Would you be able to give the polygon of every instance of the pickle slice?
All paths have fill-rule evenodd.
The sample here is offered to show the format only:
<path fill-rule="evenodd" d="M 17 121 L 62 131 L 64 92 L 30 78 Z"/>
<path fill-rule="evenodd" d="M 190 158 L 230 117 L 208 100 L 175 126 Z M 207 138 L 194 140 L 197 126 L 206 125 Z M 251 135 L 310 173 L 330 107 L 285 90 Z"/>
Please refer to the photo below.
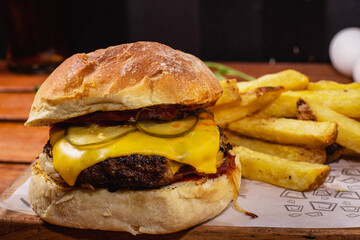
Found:
<path fill-rule="evenodd" d="M 70 127 L 65 130 L 64 136 L 67 141 L 72 145 L 81 147 L 95 145 L 102 144 L 110 142 L 137 130 L 137 128 L 133 125 L 127 125 L 105 126 L 100 126 L 96 124 L 93 124 L 85 126 L 78 126 Z"/>
<path fill-rule="evenodd" d="M 179 137 L 188 133 L 194 129 L 200 118 L 196 115 L 190 115 L 185 118 L 180 120 L 170 121 L 165 121 L 145 120 L 141 120 L 137 121 L 136 125 L 139 130 L 146 134 L 157 137 L 168 138 L 172 138 Z"/>

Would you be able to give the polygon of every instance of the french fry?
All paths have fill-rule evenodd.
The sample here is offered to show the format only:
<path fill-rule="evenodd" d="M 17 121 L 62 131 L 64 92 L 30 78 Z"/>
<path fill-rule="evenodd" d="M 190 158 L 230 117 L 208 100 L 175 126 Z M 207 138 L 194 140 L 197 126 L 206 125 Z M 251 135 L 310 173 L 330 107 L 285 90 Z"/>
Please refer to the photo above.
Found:
<path fill-rule="evenodd" d="M 307 120 L 316 121 L 316 117 L 313 112 L 312 110 L 305 101 L 301 98 L 300 97 L 297 101 L 296 105 L 297 107 L 297 111 L 296 115 L 297 119 L 302 120 Z"/>
<path fill-rule="evenodd" d="M 308 85 L 308 90 L 327 90 L 325 89 L 343 90 L 347 89 L 347 90 L 351 89 L 355 89 L 360 90 L 360 83 L 353 83 L 343 84 L 332 81 L 326 80 L 320 80 L 322 81 L 314 82 L 310 82 Z"/>
<path fill-rule="evenodd" d="M 342 156 L 360 157 L 360 122 L 355 120 L 360 120 L 360 83 L 342 84 L 325 80 L 310 84 L 308 77 L 294 70 L 287 70 L 273 74 L 265 75 L 253 81 L 245 82 L 236 82 L 236 80 L 227 80 L 219 82 L 223 88 L 223 95 L 214 106 L 209 109 L 215 113 L 215 122 L 219 125 L 227 128 L 227 135 L 230 143 L 235 146 L 233 150 L 241 161 L 243 177 L 266 182 L 286 188 L 298 191 L 306 191 L 315 189 L 323 183 L 330 171 L 330 167 L 318 163 L 329 163 L 337 160 Z M 272 88 L 270 87 L 283 86 L 280 88 Z M 302 104 L 301 99 L 305 99 Z"/>
<path fill-rule="evenodd" d="M 244 178 L 261 181 L 285 188 L 297 191 L 308 191 L 313 190 L 320 186 L 325 180 L 330 171 L 330 167 L 326 165 L 304 162 L 300 162 L 292 161 L 267 154 L 254 151 L 244 147 L 238 146 L 240 147 L 235 147 L 233 151 L 237 154 L 241 162 L 241 171 Z"/>
<path fill-rule="evenodd" d="M 316 121 L 316 117 L 313 112 L 312 110 L 306 102 L 301 98 L 299 98 L 297 102 L 297 110 L 298 108 L 297 115 L 297 119 L 305 120 L 309 120 Z M 326 147 L 326 163 L 330 163 L 339 160 L 341 156 L 344 149 L 344 147 L 336 143 L 334 143 Z"/>
<path fill-rule="evenodd" d="M 283 118 L 281 117 L 292 118 L 296 118 L 296 113 L 297 111 L 296 106 L 296 102 L 300 95 L 298 92 L 285 91 L 287 92 L 284 92 L 275 100 L 268 106 L 260 111 L 254 116 L 259 117 L 276 117 Z"/>
<path fill-rule="evenodd" d="M 335 121 L 338 125 L 338 135 L 336 141 L 339 144 L 345 147 L 358 153 L 360 153 L 360 122 L 357 121 L 335 111 L 327 107 L 324 107 L 321 103 L 305 97 L 304 100 L 308 105 L 313 112 L 317 119 L 317 121 L 324 122 Z"/>
<path fill-rule="evenodd" d="M 244 93 L 256 88 L 263 87 L 272 86 L 274 87 L 279 86 L 283 86 L 287 90 L 302 90 L 307 88 L 309 81 L 308 77 L 296 71 L 292 70 L 286 70 L 281 72 L 272 74 L 268 74 L 261 77 L 254 81 L 240 82 L 237 83 L 240 93 Z"/>
<path fill-rule="evenodd" d="M 324 148 L 335 142 L 337 135 L 337 126 L 336 122 L 319 122 L 280 118 L 260 118 L 246 117 L 231 123 L 228 125 L 228 129 L 230 130 L 249 137 L 261 139 L 272 142 L 283 144 L 288 144 L 313 148 Z"/>
<path fill-rule="evenodd" d="M 326 148 L 326 163 L 331 163 L 339 160 L 344 150 L 344 147 L 336 143 L 335 143 L 327 147 Z"/>
<path fill-rule="evenodd" d="M 261 140 L 250 138 L 235 134 L 231 132 L 226 132 L 226 136 L 227 136 L 230 143 L 234 146 L 240 146 L 248 148 L 254 151 L 260 152 L 286 159 L 293 161 L 301 161 L 315 163 L 325 163 L 327 155 L 325 149 L 317 148 L 305 148 L 297 146 L 277 144 L 273 143 L 266 142 Z"/>
<path fill-rule="evenodd" d="M 342 154 L 342 156 L 351 157 L 355 157 L 360 158 L 360 153 L 358 153 L 354 151 L 347 148 L 344 148 Z"/>
<path fill-rule="evenodd" d="M 308 90 L 304 91 L 288 91 L 284 92 L 273 102 L 267 107 L 261 111 L 256 115 L 259 117 L 285 117 L 296 118 L 296 101 L 301 97 L 306 97 L 309 99 L 321 102 L 323 106 L 328 106 L 332 109 L 349 117 L 356 118 L 360 118 L 360 90 L 321 90 L 313 91 Z"/>
<path fill-rule="evenodd" d="M 223 126 L 238 119 L 242 118 L 251 114 L 263 108 L 269 104 L 277 98 L 284 90 L 282 87 L 263 87 L 261 88 L 255 89 L 247 93 L 242 94 L 241 99 L 236 101 L 225 104 L 217 105 L 209 108 L 209 110 L 213 112 L 215 117 L 215 121 L 218 125 Z"/>
<path fill-rule="evenodd" d="M 269 99 L 273 99 L 273 100 L 269 102 L 273 102 L 280 94 L 286 90 L 283 87 L 279 86 L 277 87 L 262 87 L 251 90 L 247 92 L 243 93 L 240 94 L 241 100 L 241 105 L 243 106 L 247 106 L 252 104 L 256 104 L 261 98 L 265 98 L 266 94 Z M 270 103 L 266 105 L 261 107 L 265 107 L 270 104 Z"/>
<path fill-rule="evenodd" d="M 225 80 L 219 81 L 223 89 L 223 93 L 222 95 L 216 103 L 216 105 L 219 105 L 232 102 L 240 99 L 240 94 L 237 85 L 237 80 L 235 79 L 229 79 Z"/>

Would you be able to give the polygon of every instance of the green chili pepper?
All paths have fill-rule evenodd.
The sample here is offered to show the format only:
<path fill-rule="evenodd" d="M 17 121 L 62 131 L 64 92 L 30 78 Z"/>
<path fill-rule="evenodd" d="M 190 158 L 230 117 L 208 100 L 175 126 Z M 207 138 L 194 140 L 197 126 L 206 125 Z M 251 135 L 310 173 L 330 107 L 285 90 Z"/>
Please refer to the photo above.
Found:
<path fill-rule="evenodd" d="M 222 80 L 227 79 L 223 76 L 226 75 L 232 75 L 237 76 L 246 80 L 251 81 L 257 79 L 253 77 L 244 73 L 229 67 L 222 64 L 217 63 L 213 62 L 203 62 L 210 68 L 215 68 L 214 74 L 218 80 Z"/>

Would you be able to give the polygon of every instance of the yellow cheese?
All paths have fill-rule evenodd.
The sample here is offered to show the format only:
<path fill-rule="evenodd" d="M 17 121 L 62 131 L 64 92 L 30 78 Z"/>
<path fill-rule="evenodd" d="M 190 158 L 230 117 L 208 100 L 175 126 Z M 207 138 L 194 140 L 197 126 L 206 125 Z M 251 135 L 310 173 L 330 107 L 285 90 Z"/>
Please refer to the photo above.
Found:
<path fill-rule="evenodd" d="M 72 186 L 75 184 L 77 177 L 81 171 L 91 166 L 108 158 L 135 154 L 164 156 L 181 164 L 188 164 L 193 166 L 197 171 L 209 174 L 216 173 L 217 154 L 219 149 L 219 131 L 216 125 L 212 119 L 201 119 L 193 131 L 183 136 L 175 138 L 161 138 L 147 135 L 139 131 L 134 132 L 113 141 L 105 144 L 86 147 L 76 147 L 72 145 L 65 140 L 63 130 L 53 131 L 50 132 L 50 140 L 53 146 L 53 165 L 67 183 Z M 171 168 L 174 172 L 179 166 L 172 166 Z"/>

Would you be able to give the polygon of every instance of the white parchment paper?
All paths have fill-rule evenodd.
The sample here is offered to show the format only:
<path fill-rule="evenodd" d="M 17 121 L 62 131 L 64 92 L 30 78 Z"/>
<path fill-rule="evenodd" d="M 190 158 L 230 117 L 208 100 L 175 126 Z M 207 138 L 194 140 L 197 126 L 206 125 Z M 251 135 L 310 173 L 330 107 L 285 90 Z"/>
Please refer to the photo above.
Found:
<path fill-rule="evenodd" d="M 19 212 L 31 215 L 36 215 L 33 211 L 30 206 L 28 195 L 29 186 L 30 182 L 30 178 L 29 178 L 6 200 L 2 202 L 0 202 L 0 207 Z"/>
<path fill-rule="evenodd" d="M 265 183 L 243 179 L 241 184 L 240 195 L 237 201 L 243 208 L 258 215 L 258 218 L 252 218 L 235 210 L 231 203 L 228 208 L 215 218 L 205 223 L 207 225 L 230 226 L 277 227 L 300 228 L 335 228 L 360 227 L 360 162 L 340 160 L 339 162 L 330 164 L 332 170 L 323 185 L 315 191 L 307 192 L 299 192 L 288 190 L 270 185 Z M 12 210 L 28 214 L 35 214 L 30 207 L 27 195 L 28 193 L 29 179 L 23 185 L 18 188 L 10 198 L 3 202 L 0 202 L 0 206 Z"/>

